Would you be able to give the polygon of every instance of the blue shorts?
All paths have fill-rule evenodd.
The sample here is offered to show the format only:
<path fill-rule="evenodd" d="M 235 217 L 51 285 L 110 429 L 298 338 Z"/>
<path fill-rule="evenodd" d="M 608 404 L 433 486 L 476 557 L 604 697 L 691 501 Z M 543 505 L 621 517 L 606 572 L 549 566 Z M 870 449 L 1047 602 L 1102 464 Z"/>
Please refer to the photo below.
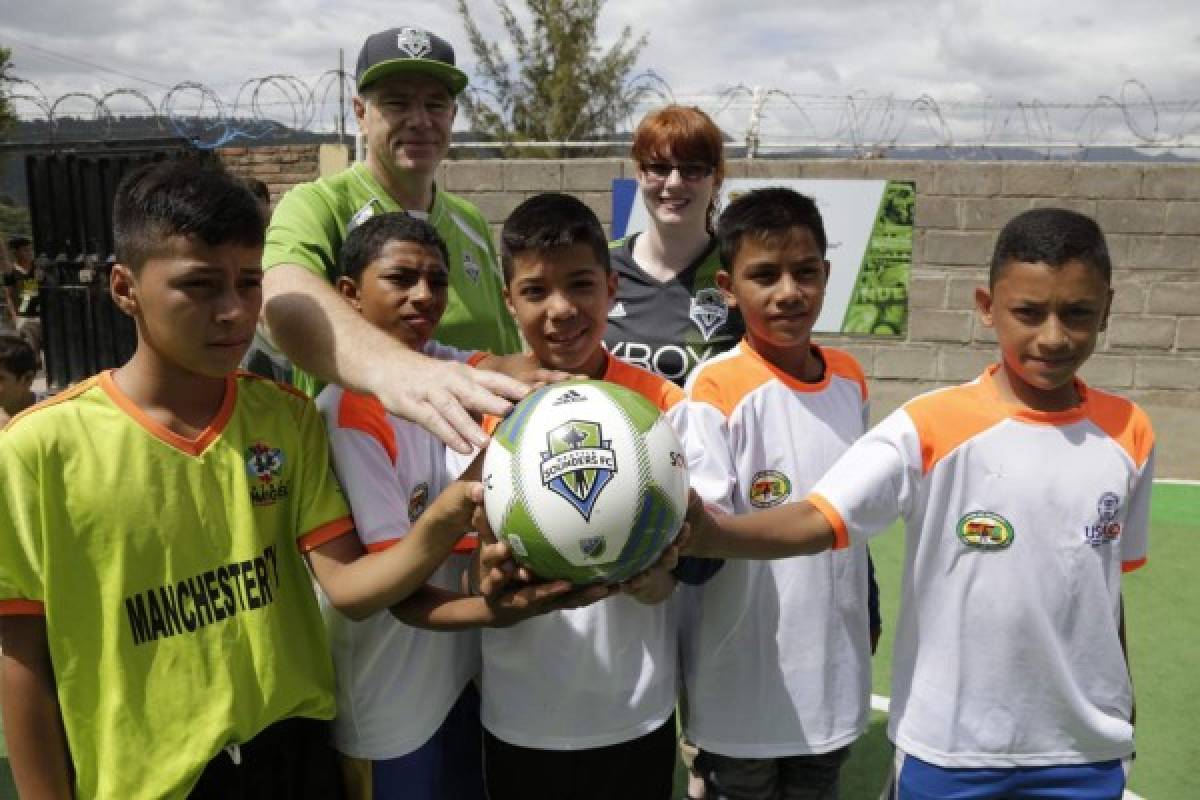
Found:
<path fill-rule="evenodd" d="M 349 800 L 486 800 L 482 766 L 482 728 L 479 716 L 480 695 L 473 683 L 469 683 L 439 728 L 428 741 L 415 751 L 393 759 L 383 760 L 370 760 L 342 757 L 342 769 Z"/>
<path fill-rule="evenodd" d="M 1124 791 L 1128 761 L 1117 760 L 1077 765 L 1005 768 L 943 768 L 897 751 L 896 760 L 896 778 L 890 798 L 897 800 L 1121 800 Z"/>

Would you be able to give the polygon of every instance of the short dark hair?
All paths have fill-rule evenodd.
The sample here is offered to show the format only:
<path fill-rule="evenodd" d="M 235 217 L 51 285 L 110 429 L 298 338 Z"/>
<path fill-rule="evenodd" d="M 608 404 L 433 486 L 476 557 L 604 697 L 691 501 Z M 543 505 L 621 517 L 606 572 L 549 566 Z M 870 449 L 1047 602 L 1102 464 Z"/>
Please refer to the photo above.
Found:
<path fill-rule="evenodd" d="M 7 244 L 10 251 L 14 251 L 22 247 L 32 245 L 32 241 L 29 237 L 21 235 L 16 235 L 8 239 Z"/>
<path fill-rule="evenodd" d="M 114 200 L 113 219 L 116 256 L 119 262 L 137 272 L 149 258 L 161 252 L 167 239 L 173 236 L 193 237 L 210 246 L 226 244 L 260 247 L 264 241 L 264 223 L 256 200 L 244 182 L 228 173 L 218 163 L 192 158 L 152 162 L 135 169 L 122 178 Z"/>
<path fill-rule="evenodd" d="M 742 240 L 747 236 L 766 238 L 784 234 L 794 228 L 807 228 L 812 234 L 824 258 L 827 248 L 827 240 L 822 218 L 813 198 L 788 188 L 770 187 L 750 191 L 738 197 L 721 213 L 717 227 L 718 248 L 723 268 L 731 270 Z"/>
<path fill-rule="evenodd" d="M 271 199 L 269 188 L 265 182 L 260 179 L 254 178 L 245 178 L 246 183 L 253 196 L 270 205 Z"/>
<path fill-rule="evenodd" d="M 1009 221 L 998 235 L 990 267 L 989 285 L 994 286 L 1006 267 L 1013 262 L 1042 263 L 1052 267 L 1060 267 L 1072 260 L 1077 260 L 1098 273 L 1106 283 L 1111 283 L 1112 265 L 1105 238 L 1099 226 L 1090 216 L 1074 211 L 1057 208 L 1041 208 L 1022 212 Z"/>
<path fill-rule="evenodd" d="M 445 242 L 431 224 L 401 211 L 379 214 L 371 217 L 352 229 L 344 241 L 340 253 L 340 273 L 357 282 L 368 265 L 379 257 L 384 247 L 391 241 L 411 242 L 436 248 L 440 254 L 444 265 L 449 269 L 449 256 Z"/>
<path fill-rule="evenodd" d="M 0 367 L 15 376 L 20 377 L 37 371 L 38 365 L 38 357 L 31 345 L 25 338 L 14 334 L 0 334 Z"/>
<path fill-rule="evenodd" d="M 506 285 L 512 280 L 514 256 L 527 251 L 545 251 L 578 244 L 588 245 L 606 272 L 612 271 L 607 237 L 597 216 L 588 206 L 575 197 L 563 193 L 549 192 L 536 195 L 525 200 L 506 219 L 501 233 L 503 273 Z"/>

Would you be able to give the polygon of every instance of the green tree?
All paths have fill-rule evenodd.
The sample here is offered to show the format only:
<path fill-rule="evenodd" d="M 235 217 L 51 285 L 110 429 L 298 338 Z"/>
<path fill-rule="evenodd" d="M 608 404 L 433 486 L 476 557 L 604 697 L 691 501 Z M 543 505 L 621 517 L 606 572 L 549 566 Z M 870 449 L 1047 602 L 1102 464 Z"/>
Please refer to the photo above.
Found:
<path fill-rule="evenodd" d="M 10 73 L 11 65 L 11 50 L 0 46 L 0 139 L 4 138 L 9 129 L 15 124 L 16 116 L 9 98 L 9 84 L 13 77 Z"/>
<path fill-rule="evenodd" d="M 496 42 L 489 42 L 481 33 L 464 0 L 456 0 L 477 64 L 477 79 L 459 101 L 475 133 L 501 141 L 582 141 L 612 135 L 651 87 L 630 74 L 647 40 L 645 33 L 635 39 L 630 26 L 624 27 L 615 43 L 605 51 L 597 40 L 597 22 L 604 0 L 523 0 L 532 17 L 532 31 L 525 32 L 506 0 L 494 0 L 515 54 L 509 61 Z"/>

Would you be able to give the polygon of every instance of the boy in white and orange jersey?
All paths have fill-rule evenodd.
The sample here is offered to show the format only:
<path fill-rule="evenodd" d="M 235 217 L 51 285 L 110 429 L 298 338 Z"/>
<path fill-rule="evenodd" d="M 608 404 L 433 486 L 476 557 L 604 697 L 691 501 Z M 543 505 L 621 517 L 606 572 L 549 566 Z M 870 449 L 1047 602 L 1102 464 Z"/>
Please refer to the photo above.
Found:
<path fill-rule="evenodd" d="M 681 657 L 686 685 L 685 731 L 701 750 L 695 762 L 711 798 L 836 798 L 839 772 L 851 742 L 863 733 L 869 714 L 868 570 L 866 544 L 862 543 L 818 556 L 770 560 L 731 560 L 707 585 L 687 588 Z M 691 483 L 705 502 L 727 513 L 755 513 L 805 495 L 844 451 L 865 432 L 868 396 L 862 369 L 848 353 L 815 345 L 809 336 L 822 307 L 829 268 L 823 222 L 814 200 L 788 189 L 768 188 L 743 194 L 721 214 L 717 234 L 723 267 L 715 276 L 729 306 L 740 310 L 747 334 L 738 346 L 698 367 L 687 384 L 687 446 Z"/>
<path fill-rule="evenodd" d="M 996 331 L 1002 361 L 968 384 L 923 395 L 894 413 L 850 448 L 804 501 L 752 515 L 712 517 L 694 503 L 692 550 L 704 555 L 770 558 L 842 548 L 876 534 L 900 516 L 907 527 L 902 607 L 896 640 L 889 735 L 897 746 L 896 797 L 983 800 L 1031 797 L 1120 798 L 1133 749 L 1133 691 L 1125 654 L 1120 577 L 1145 563 L 1154 438 L 1147 416 L 1131 402 L 1086 386 L 1076 375 L 1104 329 L 1111 299 L 1111 265 L 1103 235 L 1092 219 L 1075 212 L 1042 208 L 1018 215 L 999 233 L 988 285 L 975 293 L 980 319 Z"/>
<path fill-rule="evenodd" d="M 351 800 L 437 800 L 446 797 L 468 800 L 484 798 L 478 693 L 471 680 L 479 673 L 479 626 L 515 623 L 520 618 L 585 599 L 564 584 L 519 589 L 535 599 L 519 611 L 509 603 L 464 595 L 462 577 L 476 543 L 474 537 L 463 538 L 428 580 L 417 574 L 413 591 L 401 603 L 355 622 L 325 607 L 337 679 L 337 714 L 332 728 Z M 330 384 L 316 398 L 328 430 L 333 466 L 353 514 L 358 536 L 368 553 L 419 545 L 409 537 L 432 502 L 452 483 L 445 445 L 421 426 L 386 412 L 379 400 Z M 444 354 L 431 338 L 448 303 L 449 272 L 446 245 L 431 224 L 400 211 L 373 216 L 349 232 L 339 254 L 342 271 L 335 288 L 369 323 L 412 348 L 436 357 Z"/>
<path fill-rule="evenodd" d="M 487 787 L 490 800 L 524 800 L 531 797 L 565 800 L 659 800 L 670 796 L 676 756 L 675 706 L 677 685 L 676 608 L 667 599 L 674 593 L 676 580 L 703 580 L 704 564 L 684 563 L 669 574 L 675 558 L 674 544 L 659 562 L 621 588 L 628 590 L 586 608 L 548 614 L 502 630 L 485 630 L 482 637 L 482 713 Z M 594 212 L 576 198 L 556 192 L 527 198 L 507 219 L 502 230 L 503 295 L 540 367 L 613 382 L 638 392 L 675 422 L 681 409 L 682 391 L 665 378 L 610 356 L 601 343 L 617 286 L 603 229 Z M 498 419 L 485 419 L 484 430 L 494 430 Z"/>

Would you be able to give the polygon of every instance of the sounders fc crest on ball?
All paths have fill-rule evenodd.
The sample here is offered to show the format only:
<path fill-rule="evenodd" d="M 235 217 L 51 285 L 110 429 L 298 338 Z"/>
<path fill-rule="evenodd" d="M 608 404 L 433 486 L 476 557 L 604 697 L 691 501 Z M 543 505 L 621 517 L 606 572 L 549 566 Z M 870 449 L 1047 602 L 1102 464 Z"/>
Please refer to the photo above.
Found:
<path fill-rule="evenodd" d="M 616 456 L 609 441 L 603 440 L 600 423 L 573 420 L 551 431 L 547 436 L 549 450 L 542 453 L 542 483 L 570 503 L 586 520 L 590 519 L 597 497 L 617 471 Z"/>

